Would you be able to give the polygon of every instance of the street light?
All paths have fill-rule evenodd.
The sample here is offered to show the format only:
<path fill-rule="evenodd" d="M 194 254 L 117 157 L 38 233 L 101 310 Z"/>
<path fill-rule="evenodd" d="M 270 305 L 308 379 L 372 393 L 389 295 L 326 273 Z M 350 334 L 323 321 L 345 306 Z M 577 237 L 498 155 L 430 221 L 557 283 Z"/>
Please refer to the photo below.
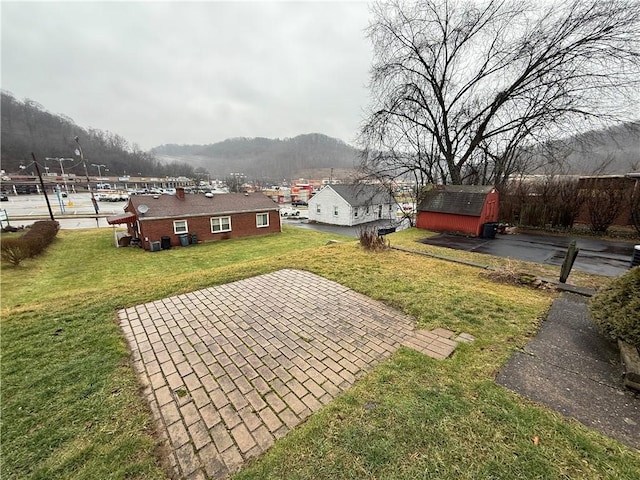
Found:
<path fill-rule="evenodd" d="M 87 165 L 83 155 L 83 153 L 78 136 L 76 136 L 75 141 L 79 147 L 76 150 L 76 155 L 79 155 L 83 164 L 85 175 L 87 182 L 87 187 L 91 196 L 91 200 L 95 210 L 97 227 L 99 225 L 99 221 L 98 216 L 99 212 L 99 208 L 93 192 L 91 188 L 90 182 Z"/>
<path fill-rule="evenodd" d="M 106 165 L 102 164 L 91 164 L 92 166 L 97 167 L 98 171 L 98 177 L 102 177 L 101 172 L 101 167 L 106 167 Z"/>
<path fill-rule="evenodd" d="M 67 182 L 66 177 L 63 166 L 63 161 L 74 161 L 74 159 L 72 158 L 56 158 L 46 157 L 45 160 L 52 160 L 59 161 L 64 184 L 65 188 L 65 192 L 69 193 L 68 192 Z M 48 173 L 48 167 L 45 166 L 45 169 Z"/>

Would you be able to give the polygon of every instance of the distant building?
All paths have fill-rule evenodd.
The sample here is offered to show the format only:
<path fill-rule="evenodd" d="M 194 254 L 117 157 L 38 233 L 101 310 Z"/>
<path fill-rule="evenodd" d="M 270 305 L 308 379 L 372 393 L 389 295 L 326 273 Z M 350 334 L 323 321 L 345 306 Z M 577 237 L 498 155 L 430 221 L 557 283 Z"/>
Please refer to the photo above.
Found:
<path fill-rule="evenodd" d="M 348 226 L 358 225 L 382 219 L 391 219 L 394 211 L 395 201 L 389 192 L 377 185 L 351 184 L 349 185 L 328 185 L 310 199 L 308 203 L 308 213 L 309 221 L 328 224 Z"/>

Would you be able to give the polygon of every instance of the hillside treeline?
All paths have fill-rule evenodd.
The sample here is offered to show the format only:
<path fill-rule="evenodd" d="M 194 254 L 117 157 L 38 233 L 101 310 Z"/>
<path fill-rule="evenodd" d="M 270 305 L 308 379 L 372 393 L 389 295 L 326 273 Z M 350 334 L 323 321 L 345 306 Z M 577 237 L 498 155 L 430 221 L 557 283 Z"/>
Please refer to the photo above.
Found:
<path fill-rule="evenodd" d="M 209 145 L 177 145 L 173 144 L 163 145 L 152 149 L 153 153 L 175 159 L 186 158 L 204 168 L 214 176 L 222 178 L 232 173 L 243 173 L 248 179 L 280 181 L 296 177 L 298 171 L 311 168 L 352 168 L 358 164 L 360 151 L 338 139 L 317 133 L 311 133 L 283 139 L 255 138 L 233 138 Z"/>
<path fill-rule="evenodd" d="M 20 100 L 16 98 L 9 92 L 3 91 L 1 97 L 1 149 L 2 169 L 10 173 L 20 172 L 20 165 L 27 165 L 32 162 L 31 152 L 35 154 L 40 166 L 44 168 L 46 158 L 74 158 L 76 162 L 65 162 L 64 167 L 66 173 L 84 174 L 84 169 L 75 153 L 77 147 L 75 136 L 79 137 L 90 175 L 97 175 L 97 169 L 90 164 L 106 165 L 100 172 L 107 175 L 155 176 L 195 176 L 195 167 L 184 162 L 160 162 L 153 154 L 141 150 L 135 143 L 131 143 L 121 136 L 112 132 L 95 129 L 86 129 L 79 126 L 70 118 L 63 115 L 50 113 L 40 104 L 30 99 Z M 52 172 L 59 172 L 59 163 L 50 161 L 46 163 Z"/>

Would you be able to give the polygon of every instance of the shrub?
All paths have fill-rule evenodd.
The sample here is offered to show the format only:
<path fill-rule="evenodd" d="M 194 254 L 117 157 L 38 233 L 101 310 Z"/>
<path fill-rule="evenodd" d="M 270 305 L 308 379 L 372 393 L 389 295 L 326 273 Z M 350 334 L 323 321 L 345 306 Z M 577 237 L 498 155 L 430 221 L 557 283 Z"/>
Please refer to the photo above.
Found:
<path fill-rule="evenodd" d="M 15 237 L 3 239 L 1 247 L 1 258 L 15 266 L 19 265 L 23 259 L 34 257 L 42 253 L 54 239 L 59 229 L 59 223 L 54 221 L 36 221 L 24 235 L 16 238 Z"/>
<path fill-rule="evenodd" d="M 377 232 L 377 228 L 369 226 L 360 228 L 358 232 L 359 241 L 361 246 L 368 250 L 376 251 L 381 250 L 387 248 L 387 245 L 383 236 L 379 236 Z"/>
<path fill-rule="evenodd" d="M 11 237 L 9 238 L 2 238 L 0 246 L 0 257 L 5 261 L 15 266 L 17 266 L 25 259 L 31 256 L 30 250 L 28 244 L 24 241 L 22 237 Z"/>
<path fill-rule="evenodd" d="M 633 268 L 628 272 L 614 279 L 594 296 L 590 303 L 590 309 L 593 320 L 599 330 L 606 336 L 614 340 L 622 340 L 640 349 L 640 265 Z"/>
<path fill-rule="evenodd" d="M 541 288 L 544 284 L 533 275 L 519 271 L 516 264 L 510 260 L 508 260 L 505 265 L 491 270 L 485 270 L 479 274 L 483 277 L 499 283 L 515 285 L 525 285 L 537 288 Z"/>
<path fill-rule="evenodd" d="M 54 239 L 59 229 L 59 223 L 54 221 L 36 221 L 31 227 L 21 238 L 28 244 L 28 248 L 30 253 L 30 257 L 36 256 L 42 253 Z"/>

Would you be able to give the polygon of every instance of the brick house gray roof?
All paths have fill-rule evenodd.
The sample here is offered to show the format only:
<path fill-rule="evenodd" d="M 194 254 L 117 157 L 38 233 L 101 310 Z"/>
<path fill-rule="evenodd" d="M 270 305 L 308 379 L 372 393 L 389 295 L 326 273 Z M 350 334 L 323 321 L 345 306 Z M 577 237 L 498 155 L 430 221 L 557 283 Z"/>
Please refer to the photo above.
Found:
<path fill-rule="evenodd" d="M 130 211 L 135 210 L 140 220 L 159 218 L 167 218 L 222 215 L 227 214 L 279 210 L 278 206 L 272 199 L 261 193 L 231 193 L 227 194 L 214 194 L 211 198 L 201 194 L 186 194 L 182 199 L 175 195 L 161 195 L 157 196 L 147 195 L 139 195 L 131 196 L 125 210 Z M 143 213 L 140 210 L 141 204 L 149 208 Z"/>
<path fill-rule="evenodd" d="M 390 204 L 394 203 L 394 199 L 388 191 L 377 185 L 355 184 L 338 185 L 329 185 L 330 189 L 331 188 L 348 203 L 354 207 L 383 204 Z"/>
<path fill-rule="evenodd" d="M 459 185 L 439 185 L 428 191 L 419 206 L 417 211 L 453 214 L 472 216 L 480 216 L 487 196 L 495 187 L 491 186 Z"/>

